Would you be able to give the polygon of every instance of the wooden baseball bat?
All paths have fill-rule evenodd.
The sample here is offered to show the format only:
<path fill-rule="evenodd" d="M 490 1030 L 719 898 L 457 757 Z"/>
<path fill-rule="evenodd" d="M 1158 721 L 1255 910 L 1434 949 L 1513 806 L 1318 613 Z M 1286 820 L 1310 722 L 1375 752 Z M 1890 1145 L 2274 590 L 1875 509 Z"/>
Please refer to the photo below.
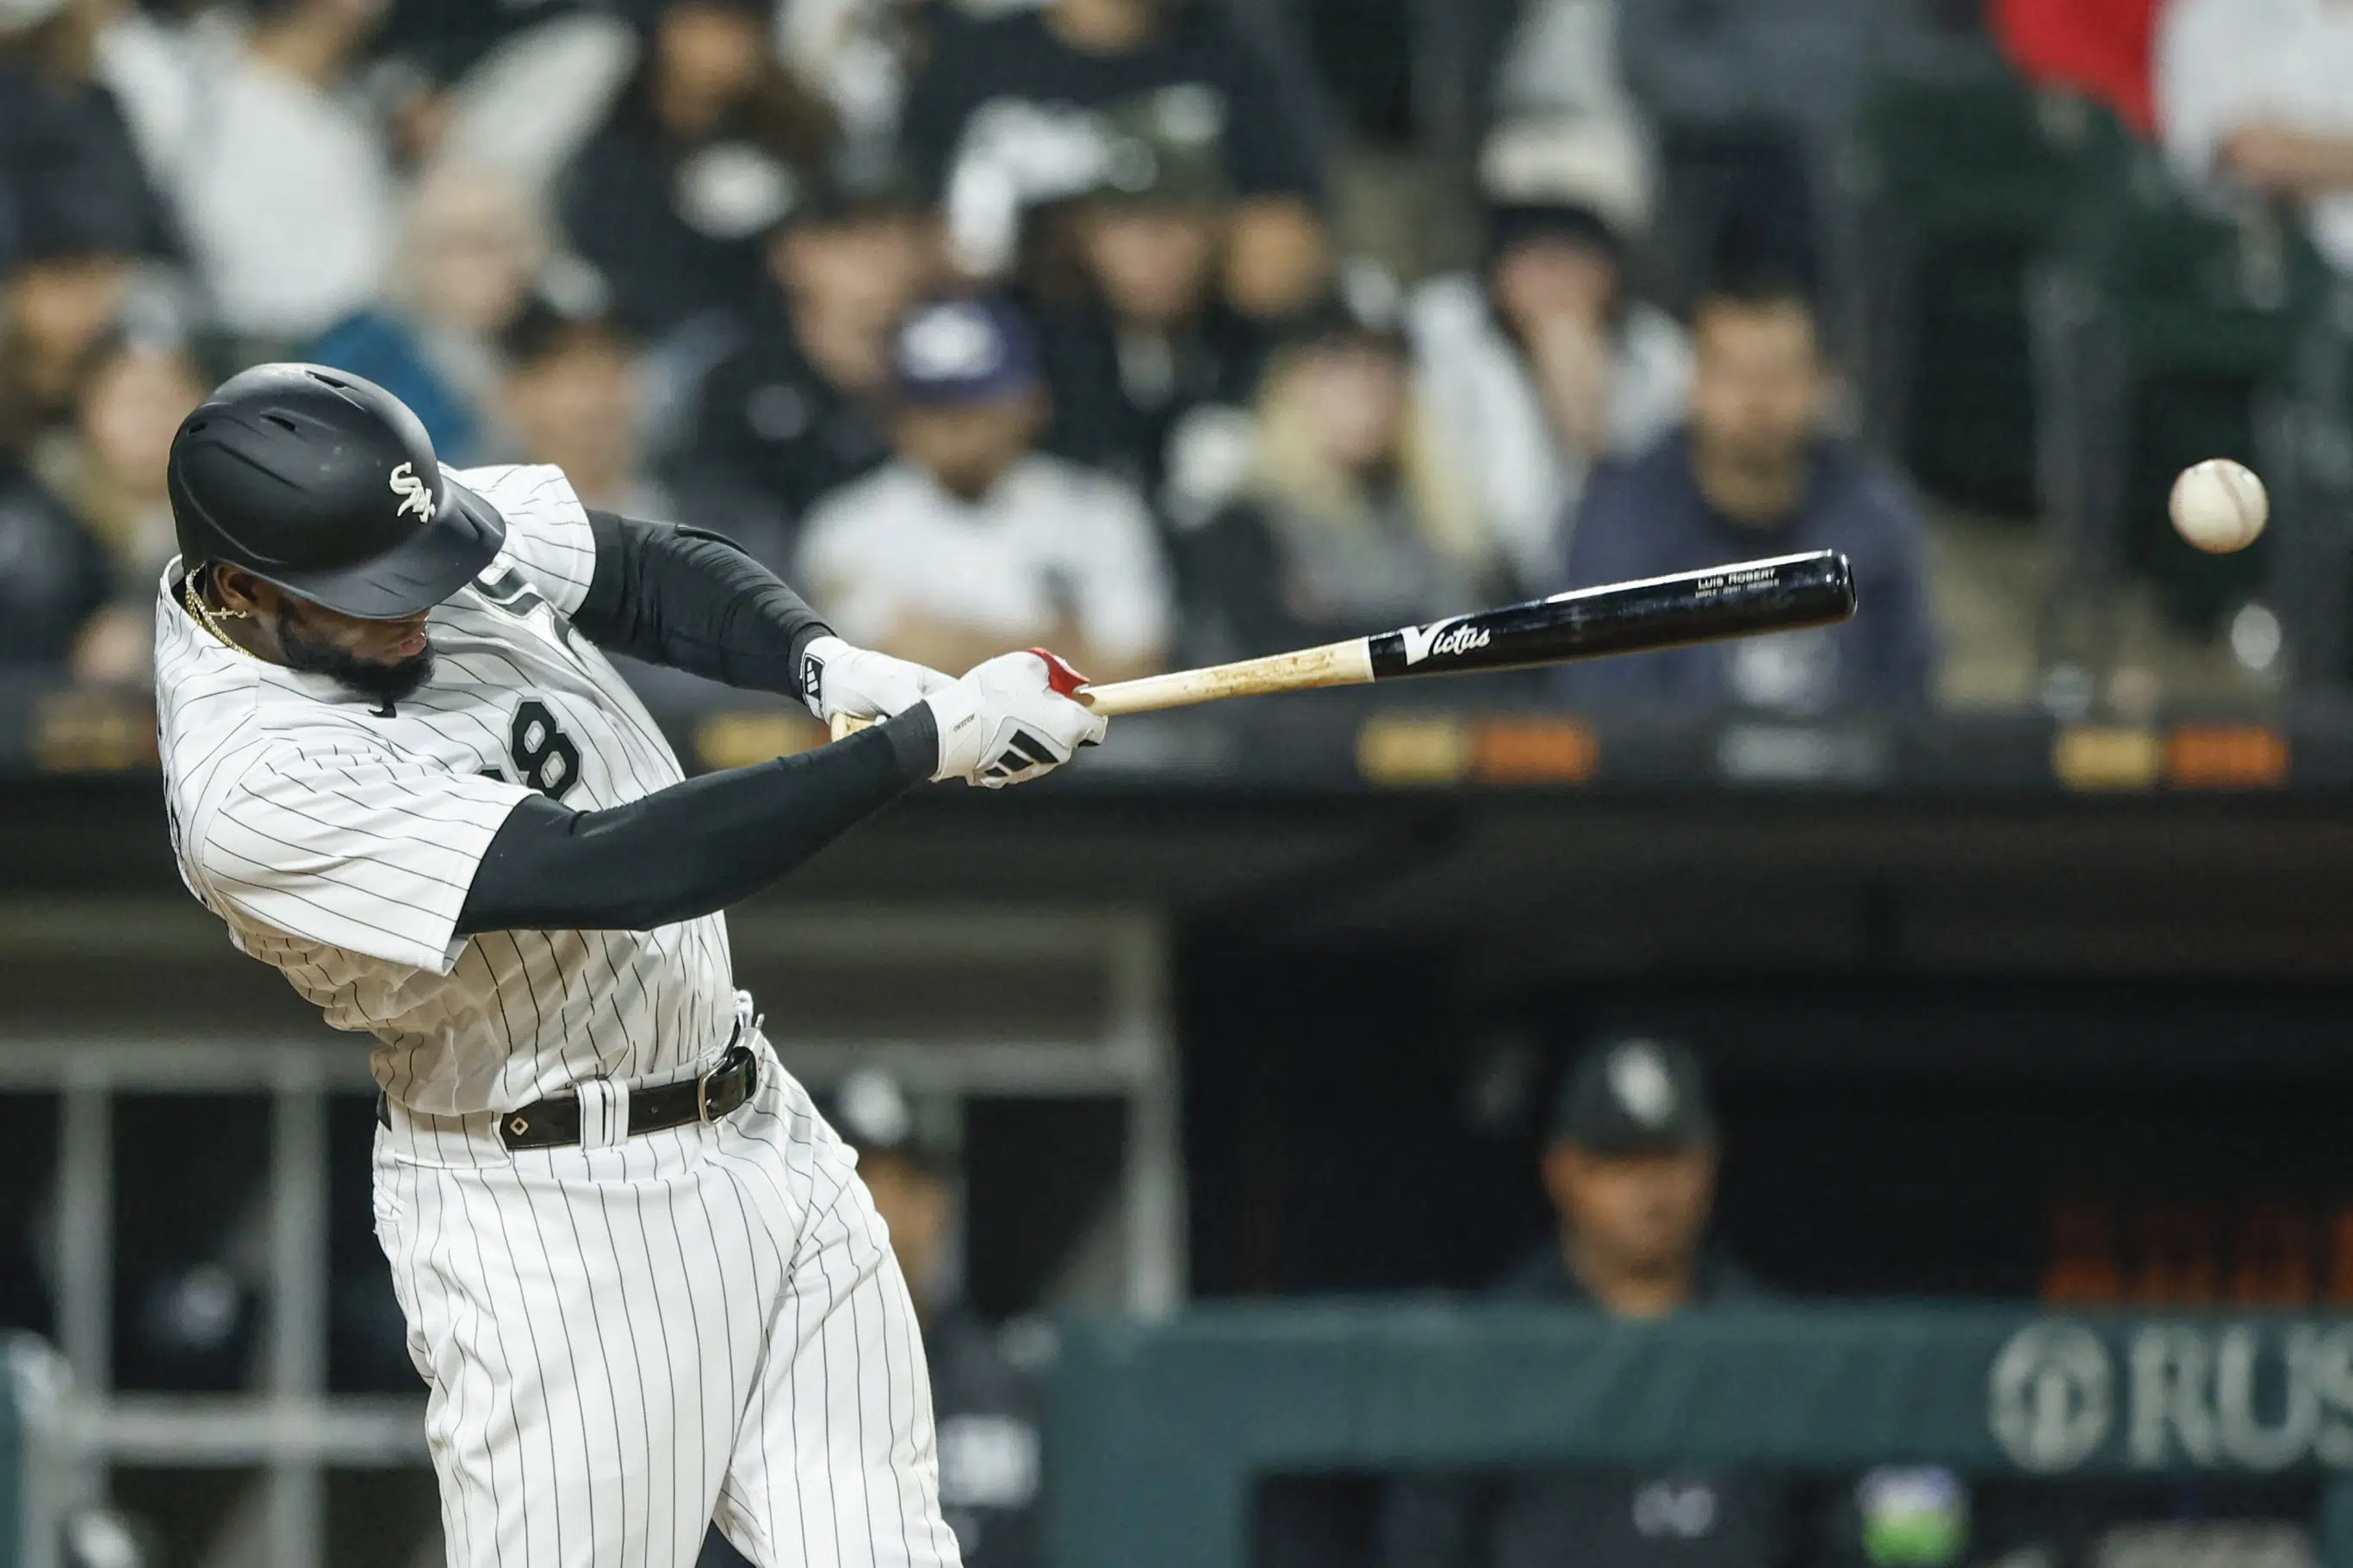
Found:
<path fill-rule="evenodd" d="M 1574 591 L 1431 623 L 1285 653 L 1073 689 L 1069 695 L 1110 717 L 1241 697 L 1430 676 L 1528 668 L 1833 624 L 1852 617 L 1857 602 L 1849 563 L 1838 551 L 1818 551 Z M 865 726 L 867 721 L 836 717 L 835 739 Z"/>

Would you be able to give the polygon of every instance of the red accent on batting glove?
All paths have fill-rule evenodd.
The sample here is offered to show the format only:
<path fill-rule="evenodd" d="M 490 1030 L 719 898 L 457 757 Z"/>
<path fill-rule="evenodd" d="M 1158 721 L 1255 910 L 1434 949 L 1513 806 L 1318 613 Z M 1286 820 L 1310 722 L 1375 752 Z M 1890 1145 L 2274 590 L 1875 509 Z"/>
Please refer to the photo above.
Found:
<path fill-rule="evenodd" d="M 1050 688 L 1064 697 L 1077 700 L 1089 682 L 1085 677 L 1063 658 L 1046 648 L 1034 647 L 1025 650 L 1041 658 L 1048 668 Z"/>

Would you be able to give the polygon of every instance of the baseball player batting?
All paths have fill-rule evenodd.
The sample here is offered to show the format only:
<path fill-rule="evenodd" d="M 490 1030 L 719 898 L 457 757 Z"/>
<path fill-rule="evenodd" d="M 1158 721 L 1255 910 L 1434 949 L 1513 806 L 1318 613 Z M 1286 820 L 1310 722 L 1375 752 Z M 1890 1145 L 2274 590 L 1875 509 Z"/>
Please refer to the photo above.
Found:
<path fill-rule="evenodd" d="M 554 468 L 441 468 L 416 416 L 369 382 L 316 366 L 275 363 L 237 375 L 185 421 L 168 474 L 180 552 L 160 585 L 155 675 L 168 810 L 181 875 L 243 952 L 274 967 L 336 1027 L 373 1034 L 380 1096 L 374 1210 L 428 1405 L 449 1562 L 470 1568 L 617 1568 L 691 1563 L 712 1521 L 762 1568 L 955 1564 L 957 1545 L 940 1518 L 928 1375 L 907 1290 L 849 1152 L 780 1066 L 733 974 L 723 910 L 925 779 L 1000 785 L 1039 777 L 1103 735 L 1104 721 L 1051 689 L 1045 658 L 1008 654 L 957 679 L 843 643 L 787 587 L 719 536 L 587 510 Z M 615 650 L 879 724 L 814 752 L 691 780 L 604 653 Z"/>

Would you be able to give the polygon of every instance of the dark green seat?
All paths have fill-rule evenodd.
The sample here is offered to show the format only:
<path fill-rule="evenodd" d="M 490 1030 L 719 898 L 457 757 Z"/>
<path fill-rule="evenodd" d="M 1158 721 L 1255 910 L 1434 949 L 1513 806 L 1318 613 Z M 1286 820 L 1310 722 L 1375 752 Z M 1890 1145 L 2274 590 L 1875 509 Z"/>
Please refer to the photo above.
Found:
<path fill-rule="evenodd" d="M 2226 559 L 2200 555 L 2178 540 L 2165 521 L 2165 496 L 2180 468 L 2211 456 L 2258 462 L 2254 411 L 2268 390 L 2284 386 L 2332 285 L 2332 273 L 2295 224 L 2268 216 L 2240 221 L 2202 209 L 2178 185 L 2154 149 L 2137 149 L 2118 178 L 2113 166 L 2083 169 L 2055 238 L 2052 262 L 2088 307 L 2079 342 L 2044 346 L 2076 358 L 2073 374 L 2106 379 L 2111 384 L 2068 415 L 2046 421 L 2042 439 L 2071 444 L 2073 461 L 2106 470 L 2091 488 L 2102 500 L 2058 520 L 2093 575 L 2111 579 L 2126 566 L 2147 573 L 2179 621 L 2192 627 L 2207 626 L 2232 602 L 2260 591 L 2266 564 L 2263 548 Z"/>
<path fill-rule="evenodd" d="M 2083 144 L 2113 145 L 2116 134 L 2088 107 L 2038 96 L 1996 59 L 1970 75 L 1887 82 L 1866 104 L 1858 121 L 1854 163 L 1863 216 L 1856 276 L 1868 298 L 1866 405 L 1873 437 L 1895 451 L 1928 489 L 1963 504 L 2025 516 L 2034 509 L 2034 387 L 2024 296 L 2025 274 L 2067 215 Z"/>

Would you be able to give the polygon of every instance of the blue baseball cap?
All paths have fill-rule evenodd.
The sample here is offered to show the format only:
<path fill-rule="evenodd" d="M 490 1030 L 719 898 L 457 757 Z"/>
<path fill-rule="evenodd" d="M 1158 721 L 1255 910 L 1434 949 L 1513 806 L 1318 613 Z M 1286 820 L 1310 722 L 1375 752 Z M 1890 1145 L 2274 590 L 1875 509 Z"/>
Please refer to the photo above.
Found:
<path fill-rule="evenodd" d="M 915 405 L 945 406 L 971 405 L 1026 395 L 1037 389 L 1042 378 L 1039 350 L 1034 331 L 1016 307 L 1000 298 L 940 300 L 917 307 L 900 326 L 892 349 L 894 380 L 901 400 Z"/>

